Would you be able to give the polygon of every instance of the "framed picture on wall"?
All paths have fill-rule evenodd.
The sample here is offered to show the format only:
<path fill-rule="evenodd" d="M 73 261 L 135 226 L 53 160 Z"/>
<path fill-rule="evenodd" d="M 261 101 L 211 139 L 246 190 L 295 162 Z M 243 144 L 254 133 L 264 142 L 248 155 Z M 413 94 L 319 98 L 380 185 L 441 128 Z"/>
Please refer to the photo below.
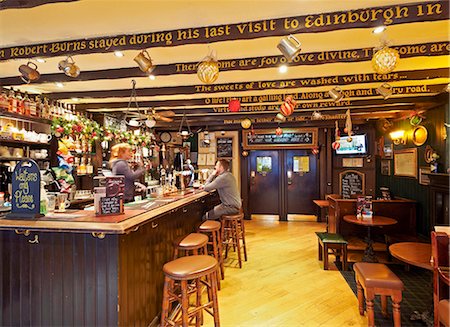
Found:
<path fill-rule="evenodd" d="M 392 144 L 384 144 L 383 146 L 384 158 L 388 159 L 392 159 L 393 150 L 392 148 Z"/>
<path fill-rule="evenodd" d="M 428 175 L 427 174 L 431 173 L 431 168 L 429 167 L 419 167 L 419 184 L 424 185 L 428 185 L 430 184 L 430 180 Z"/>
<path fill-rule="evenodd" d="M 417 148 L 409 148 L 411 149 L 406 149 L 394 151 L 394 176 L 412 177 L 417 179 L 418 172 L 417 161 Z"/>
<path fill-rule="evenodd" d="M 381 167 L 380 172 L 381 170 L 381 175 L 391 176 L 391 162 L 390 160 L 382 159 L 381 162 Z"/>

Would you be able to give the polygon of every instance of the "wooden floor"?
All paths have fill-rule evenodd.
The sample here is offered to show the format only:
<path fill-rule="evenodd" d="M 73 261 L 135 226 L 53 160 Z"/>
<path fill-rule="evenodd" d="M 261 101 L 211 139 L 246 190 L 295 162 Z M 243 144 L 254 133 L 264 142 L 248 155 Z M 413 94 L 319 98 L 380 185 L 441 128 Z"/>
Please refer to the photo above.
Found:
<path fill-rule="evenodd" d="M 285 222 L 258 220 L 260 221 L 246 221 L 246 231 L 249 261 L 245 262 L 242 269 L 237 268 L 236 260 L 226 261 L 225 279 L 222 283 L 222 289 L 219 293 L 219 307 L 221 326 L 367 326 L 367 318 L 359 316 L 357 300 L 338 270 L 324 271 L 321 264 L 317 259 L 317 240 L 314 231 L 324 231 L 324 224 L 313 222 Z M 206 314 L 205 326 L 214 326 L 211 317 Z M 231 252 L 233 259 L 235 254 Z"/>

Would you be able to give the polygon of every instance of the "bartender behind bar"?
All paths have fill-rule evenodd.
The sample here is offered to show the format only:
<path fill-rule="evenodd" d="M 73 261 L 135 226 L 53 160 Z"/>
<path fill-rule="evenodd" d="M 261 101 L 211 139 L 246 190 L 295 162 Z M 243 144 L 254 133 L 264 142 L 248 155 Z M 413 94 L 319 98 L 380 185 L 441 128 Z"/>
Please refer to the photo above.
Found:
<path fill-rule="evenodd" d="M 219 159 L 216 164 L 214 173 L 206 180 L 204 190 L 209 192 L 215 189 L 219 195 L 221 203 L 206 213 L 203 217 L 203 219 L 215 220 L 219 219 L 222 215 L 239 213 L 241 202 L 240 196 L 235 178 L 229 171 L 229 161 L 223 159 Z"/>

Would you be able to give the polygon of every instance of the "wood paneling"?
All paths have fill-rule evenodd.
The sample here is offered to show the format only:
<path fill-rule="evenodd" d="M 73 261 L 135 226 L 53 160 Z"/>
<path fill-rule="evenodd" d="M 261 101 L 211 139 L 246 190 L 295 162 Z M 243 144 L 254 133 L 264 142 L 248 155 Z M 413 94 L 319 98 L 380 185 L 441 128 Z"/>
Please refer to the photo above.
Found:
<path fill-rule="evenodd" d="M 141 225 L 138 230 L 127 234 L 107 234 L 104 239 L 95 238 L 89 233 L 51 232 L 32 232 L 30 236 L 18 235 L 12 230 L 0 232 L 0 261 L 2 265 L 0 271 L 0 325 L 31 325 L 35 326 L 50 325 L 59 326 L 64 325 L 93 326 L 134 325 L 147 326 L 157 317 L 161 303 L 162 281 L 162 265 L 172 259 L 172 240 L 176 237 L 193 231 L 195 226 L 201 219 L 202 214 L 218 202 L 215 194 L 207 194 L 184 206 L 177 208 L 166 214 L 161 214 Z M 38 235 L 39 243 L 32 244 L 35 235 Z"/>

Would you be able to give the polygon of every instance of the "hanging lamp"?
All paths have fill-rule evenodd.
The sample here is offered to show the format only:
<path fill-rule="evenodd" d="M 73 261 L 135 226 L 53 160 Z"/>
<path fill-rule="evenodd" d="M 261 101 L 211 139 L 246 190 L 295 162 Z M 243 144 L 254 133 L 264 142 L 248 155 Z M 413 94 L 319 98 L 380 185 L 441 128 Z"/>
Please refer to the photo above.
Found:
<path fill-rule="evenodd" d="M 212 49 L 209 54 L 199 63 L 197 70 L 197 75 L 200 80 L 201 81 L 206 84 L 210 84 L 215 82 L 217 79 L 219 75 L 219 64 L 216 57 L 216 52 Z"/>
<path fill-rule="evenodd" d="M 130 82 L 132 83 L 132 88 L 125 116 L 123 120 L 126 124 L 127 125 L 133 127 L 140 127 L 142 124 L 142 122 L 135 118 L 132 118 L 128 121 L 127 119 L 132 102 L 134 102 L 135 103 L 138 114 L 139 115 L 140 115 L 140 111 L 139 106 L 137 101 L 136 86 L 136 82 L 134 79 Z"/>
<path fill-rule="evenodd" d="M 193 136 L 193 134 L 191 130 L 185 113 L 183 113 L 183 115 L 179 128 L 177 135 L 181 137 L 184 140 L 188 139 L 188 138 Z M 183 125 L 185 124 L 186 124 L 187 130 L 182 128 L 185 126 Z"/>

